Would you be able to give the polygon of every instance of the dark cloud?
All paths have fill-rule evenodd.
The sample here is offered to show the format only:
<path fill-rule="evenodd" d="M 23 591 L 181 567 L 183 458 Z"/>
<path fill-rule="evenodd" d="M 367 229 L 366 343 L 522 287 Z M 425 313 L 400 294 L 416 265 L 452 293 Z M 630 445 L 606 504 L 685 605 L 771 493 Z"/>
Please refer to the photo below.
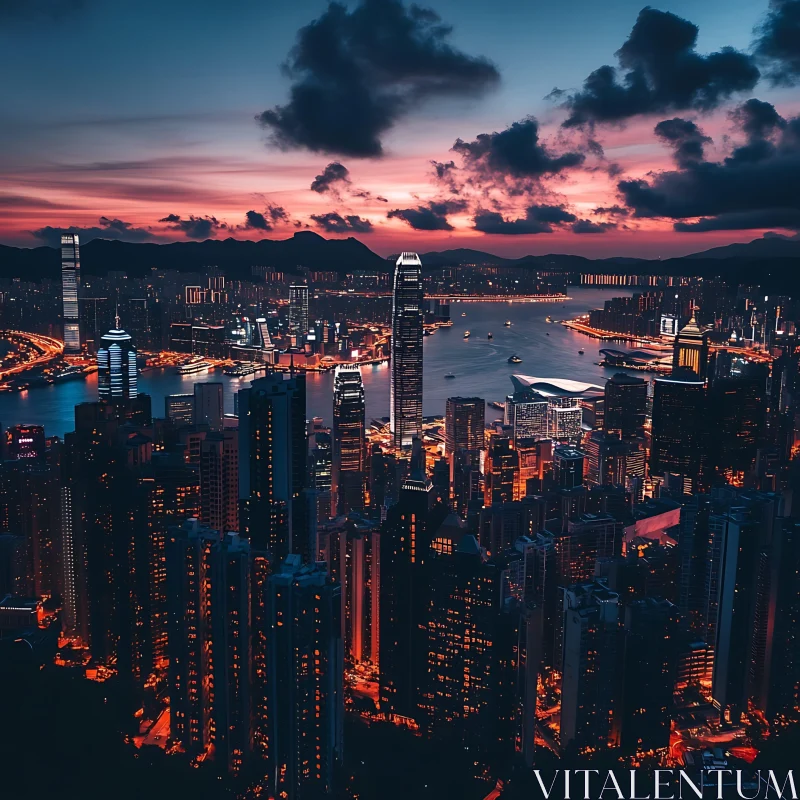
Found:
<path fill-rule="evenodd" d="M 674 223 L 674 230 L 681 232 L 703 232 L 721 230 L 747 230 L 771 228 L 783 228 L 800 230 L 800 209 L 761 209 L 759 210 L 721 214 L 715 217 L 702 219 L 692 223 L 678 222 Z"/>
<path fill-rule="evenodd" d="M 646 7 L 640 13 L 628 38 L 617 53 L 620 69 L 605 65 L 591 73 L 586 79 L 581 90 L 570 95 L 565 104 L 571 113 L 564 125 L 568 127 L 607 122 L 621 122 L 636 115 L 686 110 L 705 111 L 716 107 L 734 93 L 753 89 L 761 75 L 752 57 L 728 47 L 706 56 L 695 52 L 698 29 L 694 24 L 673 14 Z"/>
<path fill-rule="evenodd" d="M 499 72 L 488 60 L 463 53 L 449 42 L 451 30 L 434 11 L 413 5 L 407 7 L 399 0 L 362 0 L 351 12 L 341 3 L 331 2 L 323 14 L 300 30 L 284 69 L 293 81 L 288 104 L 264 111 L 256 119 L 271 132 L 273 142 L 284 149 L 304 148 L 312 151 L 361 157 L 383 156 L 382 135 L 420 102 L 434 96 L 475 95 L 499 81 Z"/>
<path fill-rule="evenodd" d="M 434 182 L 444 187 L 452 194 L 458 194 L 461 189 L 457 177 L 459 169 L 456 165 L 454 161 L 442 162 L 431 160 L 430 163 L 433 168 Z"/>
<path fill-rule="evenodd" d="M 241 230 L 253 230 L 272 231 L 275 224 L 287 224 L 292 222 L 289 215 L 283 207 L 279 206 L 268 205 L 263 213 L 252 210 L 245 213 L 245 223 L 240 226 L 236 226 L 230 229 L 234 231 Z"/>
<path fill-rule="evenodd" d="M 800 81 L 800 0 L 772 0 L 769 11 L 764 22 L 757 30 L 755 48 L 756 56 L 766 63 L 768 76 L 776 85 L 792 85 Z"/>
<path fill-rule="evenodd" d="M 596 215 L 621 216 L 626 216 L 630 213 L 629 209 L 619 205 L 614 205 L 607 207 L 598 207 L 594 209 L 592 213 Z"/>
<path fill-rule="evenodd" d="M 473 229 L 489 234 L 515 235 L 549 233 L 553 232 L 553 226 L 576 221 L 575 215 L 567 211 L 562 206 L 544 205 L 531 205 L 526 209 L 524 217 L 513 219 L 507 219 L 497 212 L 482 210 L 478 210 L 473 219 Z"/>
<path fill-rule="evenodd" d="M 432 201 L 414 208 L 398 209 L 391 210 L 387 214 L 387 218 L 391 219 L 395 218 L 403 220 L 416 230 L 430 231 L 445 230 L 453 230 L 453 226 L 449 222 L 447 218 L 449 214 L 461 212 L 468 208 L 465 200 L 447 200 L 445 201 Z"/>
<path fill-rule="evenodd" d="M 268 231 L 272 230 L 272 226 L 267 220 L 264 214 L 251 210 L 246 212 L 245 228 Z"/>
<path fill-rule="evenodd" d="M 480 184 L 512 183 L 519 181 L 526 183 L 535 182 L 546 176 L 553 175 L 581 165 L 586 158 L 582 152 L 567 152 L 559 155 L 552 153 L 549 147 L 540 140 L 539 123 L 534 117 L 528 117 L 511 125 L 503 131 L 478 135 L 474 141 L 468 142 L 458 139 L 452 149 L 463 157 L 464 169 L 471 173 L 473 182 Z"/>
<path fill-rule="evenodd" d="M 710 137 L 706 136 L 693 121 L 679 118 L 660 121 L 655 127 L 654 131 L 656 135 L 667 143 L 673 148 L 675 160 L 679 167 L 684 167 L 704 160 L 704 145 L 712 141 Z"/>
<path fill-rule="evenodd" d="M 336 212 L 330 212 L 322 215 L 311 215 L 311 219 L 315 222 L 318 227 L 327 232 L 332 233 L 370 233 L 373 229 L 372 222 L 368 220 L 355 215 L 347 215 L 343 216 Z"/>
<path fill-rule="evenodd" d="M 721 161 L 699 161 L 683 164 L 679 169 L 657 173 L 648 179 L 622 181 L 617 185 L 621 195 L 636 217 L 654 217 L 676 220 L 675 229 L 681 231 L 726 230 L 775 227 L 797 229 L 800 194 L 795 190 L 800 181 L 800 117 L 784 121 L 769 104 L 747 101 L 731 115 L 744 136 L 744 143 L 735 147 L 730 155 Z"/>
<path fill-rule="evenodd" d="M 761 161 L 773 155 L 775 151 L 774 137 L 776 133 L 785 128 L 786 122 L 778 113 L 774 107 L 769 103 L 752 98 L 730 113 L 731 120 L 739 126 L 742 131 L 747 137 L 747 144 L 738 147 L 727 160 L 729 164 L 735 162 L 739 163 Z"/>
<path fill-rule="evenodd" d="M 596 222 L 585 219 L 581 219 L 574 222 L 571 228 L 572 232 L 576 234 L 601 234 L 617 227 L 617 224 L 613 222 Z"/>
<path fill-rule="evenodd" d="M 213 238 L 218 230 L 228 230 L 228 225 L 212 216 L 200 216 L 190 215 L 187 219 L 175 214 L 170 214 L 158 221 L 164 223 L 169 223 L 169 229 L 182 232 L 188 238 L 201 240 L 202 239 Z"/>
<path fill-rule="evenodd" d="M 345 166 L 338 162 L 331 162 L 325 168 L 322 173 L 316 176 L 312 182 L 311 186 L 311 190 L 322 194 L 335 189 L 342 184 L 350 184 L 349 171 Z"/>
<path fill-rule="evenodd" d="M 31 231 L 32 235 L 49 246 L 54 247 L 60 246 L 60 238 L 62 234 L 70 233 L 79 234 L 82 244 L 97 238 L 133 242 L 140 242 L 157 241 L 158 239 L 150 230 L 136 227 L 131 223 L 115 218 L 110 218 L 103 216 L 98 221 L 98 227 L 87 227 L 71 226 L 63 228 L 47 226 Z"/>

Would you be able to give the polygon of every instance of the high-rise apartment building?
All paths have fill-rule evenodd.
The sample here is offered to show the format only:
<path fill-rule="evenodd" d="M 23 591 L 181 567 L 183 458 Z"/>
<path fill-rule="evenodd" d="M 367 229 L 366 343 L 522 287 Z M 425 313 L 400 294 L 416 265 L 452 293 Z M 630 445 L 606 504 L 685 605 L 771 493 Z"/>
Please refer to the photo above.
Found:
<path fill-rule="evenodd" d="M 560 720 L 560 738 L 562 750 L 571 747 L 579 754 L 618 746 L 620 742 L 622 634 L 619 616 L 619 596 L 598 581 L 571 586 L 563 591 L 563 669 Z"/>
<path fill-rule="evenodd" d="M 81 348 L 81 340 L 79 306 L 80 272 L 79 236 L 75 234 L 62 234 L 61 240 L 62 285 L 63 303 L 63 321 L 65 352 L 69 354 L 79 353 Z"/>
<path fill-rule="evenodd" d="M 367 475 L 366 426 L 364 389 L 360 369 L 356 363 L 337 366 L 334 379 L 333 407 L 331 492 L 336 513 L 343 514 L 364 509 Z"/>
<path fill-rule="evenodd" d="M 267 613 L 270 635 L 267 675 L 270 729 L 269 744 L 270 777 L 276 796 L 292 800 L 305 800 L 330 793 L 333 789 L 335 772 L 342 755 L 343 697 L 343 659 L 340 586 L 331 581 L 327 571 L 318 564 L 303 564 L 299 555 L 290 555 L 268 581 L 267 598 Z"/>
<path fill-rule="evenodd" d="M 199 425 L 208 425 L 212 431 L 222 431 L 224 423 L 224 407 L 223 384 L 218 382 L 198 383 L 194 385 L 194 400 L 193 404 L 194 424 Z"/>
<path fill-rule="evenodd" d="M 201 443 L 200 460 L 200 486 L 201 522 L 215 530 L 224 532 L 238 531 L 238 429 L 229 429 L 222 432 L 210 432 Z"/>
<path fill-rule="evenodd" d="M 422 266 L 418 254 L 407 252 L 401 254 L 396 263 L 393 290 L 390 400 L 390 429 L 394 446 L 398 449 L 410 447 L 414 438 L 422 438 L 423 347 L 423 297 Z"/>
<path fill-rule="evenodd" d="M 193 519 L 170 531 L 166 547 L 169 618 L 169 680 L 172 738 L 189 754 L 195 756 L 211 752 L 220 771 L 238 773 L 251 751 L 250 662 L 250 557 L 248 543 L 233 533 L 225 536 Z"/>
<path fill-rule="evenodd" d="M 239 480 L 240 532 L 248 537 L 254 550 L 269 551 L 276 560 L 284 559 L 290 553 L 301 553 L 307 561 L 314 561 L 316 551 L 313 497 L 308 491 L 308 450 L 305 413 L 306 403 L 305 375 L 300 374 L 287 378 L 277 373 L 252 381 L 250 388 L 239 391 Z"/>

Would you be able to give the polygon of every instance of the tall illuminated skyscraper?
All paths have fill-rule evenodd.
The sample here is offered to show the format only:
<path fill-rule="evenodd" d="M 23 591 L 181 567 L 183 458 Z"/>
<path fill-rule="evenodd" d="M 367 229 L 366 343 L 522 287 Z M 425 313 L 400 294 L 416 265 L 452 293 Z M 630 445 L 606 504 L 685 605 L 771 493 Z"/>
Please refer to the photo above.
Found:
<path fill-rule="evenodd" d="M 423 290 L 421 261 L 416 253 L 405 252 L 397 259 L 394 277 L 392 323 L 390 406 L 390 428 L 395 448 L 409 447 L 415 437 L 422 438 L 423 347 L 423 319 L 422 312 Z"/>
<path fill-rule="evenodd" d="M 673 355 L 673 369 L 683 368 L 691 371 L 701 378 L 705 378 L 708 364 L 709 347 L 708 342 L 708 332 L 698 325 L 695 314 L 697 309 L 694 309 L 690 320 L 679 332 L 675 340 Z"/>
<path fill-rule="evenodd" d="M 116 318 L 116 326 L 101 338 L 101 345 L 97 352 L 98 380 L 98 396 L 101 401 L 116 402 L 132 399 L 138 396 L 136 351 L 129 334 L 120 328 L 119 317 Z"/>
<path fill-rule="evenodd" d="M 80 260 L 79 251 L 79 237 L 75 234 L 66 234 L 61 236 L 62 264 L 63 324 L 65 348 L 66 353 L 79 353 L 81 344 L 79 314 Z"/>
<path fill-rule="evenodd" d="M 445 456 L 450 457 L 460 449 L 471 451 L 479 451 L 484 448 L 485 428 L 485 402 L 482 398 L 472 397 L 451 397 L 446 400 L 445 431 Z"/>
<path fill-rule="evenodd" d="M 289 330 L 292 335 L 296 335 L 301 344 L 309 330 L 309 290 L 307 285 L 290 285 L 289 290 Z"/>
<path fill-rule="evenodd" d="M 337 367 L 334 382 L 332 445 L 333 447 L 332 492 L 336 513 L 343 514 L 364 509 L 366 478 L 366 435 L 364 390 L 360 370 L 357 364 L 345 364 Z"/>

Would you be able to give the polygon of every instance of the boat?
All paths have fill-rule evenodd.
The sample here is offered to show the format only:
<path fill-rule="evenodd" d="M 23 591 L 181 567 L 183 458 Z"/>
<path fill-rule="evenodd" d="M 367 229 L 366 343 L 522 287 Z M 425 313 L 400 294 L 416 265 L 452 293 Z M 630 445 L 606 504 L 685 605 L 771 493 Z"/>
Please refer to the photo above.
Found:
<path fill-rule="evenodd" d="M 522 359 L 517 355 L 515 354 L 508 358 L 508 363 L 517 364 L 522 362 Z"/>
<path fill-rule="evenodd" d="M 66 381 L 86 377 L 86 373 L 82 367 L 76 365 L 72 365 L 52 374 L 52 378 L 54 382 Z"/>
<path fill-rule="evenodd" d="M 548 336 L 550 336 L 550 333 L 548 332 L 545 334 Z"/>
<path fill-rule="evenodd" d="M 510 320 L 506 320 L 504 324 L 505 327 L 511 327 L 511 323 L 512 324 Z"/>
<path fill-rule="evenodd" d="M 211 366 L 211 364 L 201 358 L 197 357 L 192 359 L 177 366 L 177 371 L 179 375 L 192 375 L 203 371 L 207 371 Z"/>
<path fill-rule="evenodd" d="M 553 321 L 551 317 L 551 316 L 547 315 L 545 321 L 548 323 L 552 323 Z"/>
<path fill-rule="evenodd" d="M 466 312 L 462 312 L 461 316 L 464 317 L 468 316 L 467 315 Z"/>
<path fill-rule="evenodd" d="M 578 354 L 583 355 L 584 355 L 585 352 L 584 349 L 579 349 Z"/>
<path fill-rule="evenodd" d="M 456 376 L 452 373 L 448 373 L 444 376 L 445 378 L 446 379 L 454 379 Z"/>
<path fill-rule="evenodd" d="M 487 336 L 488 341 L 493 339 L 493 336 L 491 332 L 489 332 Z"/>
<path fill-rule="evenodd" d="M 434 335 L 436 329 L 432 329 L 426 328 L 423 331 L 423 335 L 426 336 L 430 336 Z"/>
<path fill-rule="evenodd" d="M 487 404 L 491 407 L 500 410 L 504 410 L 505 406 L 505 404 L 497 401 L 491 401 Z"/>
<path fill-rule="evenodd" d="M 471 335 L 470 331 L 468 330 L 464 332 L 463 337 L 464 339 L 468 339 Z"/>
<path fill-rule="evenodd" d="M 225 375 L 238 378 L 243 378 L 255 374 L 255 372 L 263 368 L 263 366 L 253 363 L 239 362 L 233 365 L 225 367 L 223 371 Z"/>

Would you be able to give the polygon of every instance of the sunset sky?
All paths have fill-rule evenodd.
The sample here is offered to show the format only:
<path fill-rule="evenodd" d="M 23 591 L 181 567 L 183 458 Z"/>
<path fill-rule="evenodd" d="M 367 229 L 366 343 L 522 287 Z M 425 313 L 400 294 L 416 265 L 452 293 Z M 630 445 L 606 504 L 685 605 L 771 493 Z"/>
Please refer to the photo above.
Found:
<path fill-rule="evenodd" d="M 396 0 L 363 0 L 340 5 L 321 2 L 162 0 L 0 0 L 0 242 L 25 247 L 52 244 L 61 229 L 132 241 L 167 241 L 211 238 L 284 238 L 304 228 L 329 236 L 356 236 L 378 253 L 470 247 L 511 256 L 552 252 L 657 257 L 685 254 L 775 231 L 794 236 L 800 228 L 800 0 L 764 3 L 738 0 L 671 1 L 643 10 L 642 1 L 540 3 L 533 0 L 431 0 L 416 6 Z"/>

